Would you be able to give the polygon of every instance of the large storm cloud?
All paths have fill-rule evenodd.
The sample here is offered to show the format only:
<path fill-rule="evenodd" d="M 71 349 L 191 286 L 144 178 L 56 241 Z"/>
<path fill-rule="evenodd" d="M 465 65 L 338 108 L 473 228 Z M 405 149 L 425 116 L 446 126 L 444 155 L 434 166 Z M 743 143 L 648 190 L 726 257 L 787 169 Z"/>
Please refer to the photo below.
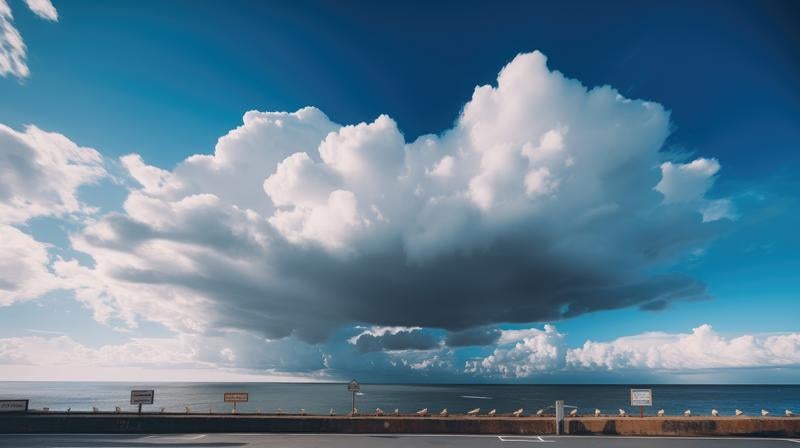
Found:
<path fill-rule="evenodd" d="M 668 269 L 671 263 L 714 237 L 720 219 L 731 217 L 730 203 L 705 197 L 720 167 L 714 159 L 667 164 L 662 150 L 670 130 L 669 113 L 657 103 L 627 99 L 608 85 L 591 89 L 548 68 L 544 54 L 520 54 L 499 73 L 496 86 L 478 86 L 450 129 L 407 142 L 394 120 L 382 115 L 370 123 L 341 126 L 313 107 L 291 113 L 247 112 L 243 124 L 220 139 L 212 155 L 192 155 L 171 171 L 149 165 L 136 154 L 121 159 L 136 185 L 132 186 L 122 212 L 106 215 L 71 237 L 74 248 L 93 257 L 92 267 L 69 261 L 56 262 L 55 271 L 103 321 L 117 320 L 131 327 L 143 318 L 158 322 L 177 332 L 204 334 L 240 330 L 272 338 L 293 336 L 312 342 L 324 340 L 336 327 L 354 325 L 439 328 L 455 332 L 501 323 L 554 320 L 599 310 L 633 306 L 654 310 L 675 301 L 706 297 L 704 284 Z M 681 177 L 691 177 L 692 188 L 682 188 Z M 469 337 L 455 345 L 474 344 Z"/>

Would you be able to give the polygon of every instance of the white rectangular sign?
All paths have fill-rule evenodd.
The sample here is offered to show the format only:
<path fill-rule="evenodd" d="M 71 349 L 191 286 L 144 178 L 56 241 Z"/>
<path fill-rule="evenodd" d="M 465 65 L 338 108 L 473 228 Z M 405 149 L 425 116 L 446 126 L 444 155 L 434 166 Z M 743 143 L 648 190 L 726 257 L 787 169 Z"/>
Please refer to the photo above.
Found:
<path fill-rule="evenodd" d="M 630 389 L 630 396 L 631 406 L 652 406 L 652 389 Z"/>
<path fill-rule="evenodd" d="M 0 412 L 25 412 L 28 410 L 28 406 L 29 400 L 0 400 Z"/>
<path fill-rule="evenodd" d="M 131 405 L 146 404 L 152 405 L 154 402 L 154 390 L 131 390 L 130 403 Z"/>
<path fill-rule="evenodd" d="M 244 392 L 225 392 L 224 395 L 224 402 L 248 402 L 248 397 L 249 399 L 248 393 Z"/>

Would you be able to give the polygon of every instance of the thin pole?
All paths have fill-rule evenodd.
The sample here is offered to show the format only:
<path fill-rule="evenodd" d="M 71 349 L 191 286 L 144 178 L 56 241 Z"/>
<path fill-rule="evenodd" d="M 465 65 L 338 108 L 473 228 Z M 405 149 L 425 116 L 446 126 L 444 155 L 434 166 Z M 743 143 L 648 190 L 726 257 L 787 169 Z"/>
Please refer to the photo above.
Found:
<path fill-rule="evenodd" d="M 355 414 L 355 397 L 356 393 L 354 390 L 352 393 L 352 408 L 351 415 L 354 416 Z"/>
<path fill-rule="evenodd" d="M 142 411 L 142 405 L 140 402 L 138 405 L 138 414 L 141 415 Z"/>

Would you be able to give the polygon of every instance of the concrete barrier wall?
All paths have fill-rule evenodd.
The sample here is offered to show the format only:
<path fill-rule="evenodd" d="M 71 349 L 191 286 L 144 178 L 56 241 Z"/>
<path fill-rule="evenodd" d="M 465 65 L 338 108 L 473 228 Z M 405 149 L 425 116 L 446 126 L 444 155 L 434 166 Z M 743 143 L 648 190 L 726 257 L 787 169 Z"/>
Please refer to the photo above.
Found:
<path fill-rule="evenodd" d="M 779 417 L 765 418 L 739 417 L 652 417 L 638 418 L 634 417 L 616 418 L 601 417 L 599 418 L 586 417 L 582 418 L 570 418 L 565 420 L 565 432 L 572 435 L 593 434 L 644 436 L 745 436 L 768 437 L 800 437 L 800 418 L 783 418 Z"/>
<path fill-rule="evenodd" d="M 0 433 L 179 433 L 224 432 L 329 433 L 418 433 L 441 434 L 540 434 L 555 433 L 555 419 L 535 418 L 501 418 L 378 417 L 278 416 L 250 415 L 191 415 L 179 414 L 171 415 L 77 414 L 31 414 L 0 417 Z"/>
<path fill-rule="evenodd" d="M 360 417 L 242 415 L 152 414 L 107 414 L 51 413 L 47 414 L 21 414 L 0 416 L 0 433 L 201 433 L 224 432 L 325 433 L 384 433 L 549 435 L 555 433 L 555 418 L 524 417 L 520 418 L 502 417 L 385 417 L 364 416 Z M 565 419 L 565 434 L 575 435 L 592 434 L 650 436 L 729 436 L 800 437 L 800 418 L 759 418 L 649 417 L 643 418 L 580 417 Z"/>

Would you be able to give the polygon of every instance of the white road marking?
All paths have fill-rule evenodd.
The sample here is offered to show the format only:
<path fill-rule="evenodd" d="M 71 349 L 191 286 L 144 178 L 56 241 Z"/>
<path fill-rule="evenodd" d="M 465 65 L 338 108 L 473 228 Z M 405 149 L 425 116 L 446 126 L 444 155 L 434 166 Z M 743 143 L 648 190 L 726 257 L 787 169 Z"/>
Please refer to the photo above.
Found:
<path fill-rule="evenodd" d="M 553 440 L 546 440 L 539 436 L 535 436 L 535 438 L 531 437 L 519 436 L 497 436 L 500 441 L 505 442 L 517 442 L 540 443 L 549 443 L 556 442 Z"/>

